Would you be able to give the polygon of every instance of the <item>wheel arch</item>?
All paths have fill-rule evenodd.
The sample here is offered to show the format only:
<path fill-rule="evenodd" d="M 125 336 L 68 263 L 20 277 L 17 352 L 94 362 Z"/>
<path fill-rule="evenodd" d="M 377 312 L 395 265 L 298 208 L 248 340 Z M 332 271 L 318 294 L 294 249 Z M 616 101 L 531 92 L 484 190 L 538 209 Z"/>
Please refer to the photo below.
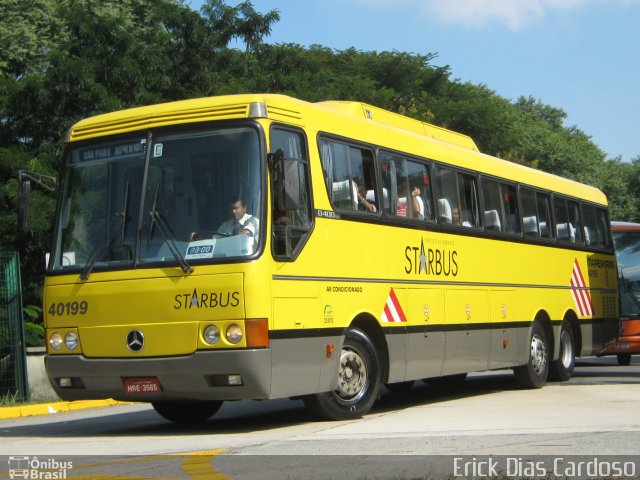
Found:
<path fill-rule="evenodd" d="M 541 308 L 536 314 L 533 321 L 538 321 L 542 326 L 547 337 L 547 340 L 549 344 L 549 349 L 553 354 L 554 359 L 557 356 L 556 347 L 557 344 L 552 323 L 551 318 L 547 311 Z"/>
<path fill-rule="evenodd" d="M 364 312 L 357 315 L 350 324 L 350 327 L 354 327 L 363 331 L 372 341 L 379 356 L 379 359 L 381 363 L 381 372 L 382 382 L 384 383 L 388 380 L 389 368 L 389 354 L 388 347 L 384 332 L 378 321 L 371 313 Z"/>

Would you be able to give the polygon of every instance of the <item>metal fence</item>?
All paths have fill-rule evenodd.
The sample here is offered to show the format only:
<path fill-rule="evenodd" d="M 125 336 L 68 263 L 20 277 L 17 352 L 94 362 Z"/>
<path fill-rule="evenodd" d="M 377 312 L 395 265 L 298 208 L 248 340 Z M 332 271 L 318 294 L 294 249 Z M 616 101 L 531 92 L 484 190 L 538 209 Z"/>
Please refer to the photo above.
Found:
<path fill-rule="evenodd" d="M 26 354 L 23 318 L 23 308 L 19 256 L 17 252 L 10 252 L 4 253 L 0 252 L 0 396 L 10 396 L 18 400 L 26 400 L 28 396 L 28 388 L 26 368 Z"/>

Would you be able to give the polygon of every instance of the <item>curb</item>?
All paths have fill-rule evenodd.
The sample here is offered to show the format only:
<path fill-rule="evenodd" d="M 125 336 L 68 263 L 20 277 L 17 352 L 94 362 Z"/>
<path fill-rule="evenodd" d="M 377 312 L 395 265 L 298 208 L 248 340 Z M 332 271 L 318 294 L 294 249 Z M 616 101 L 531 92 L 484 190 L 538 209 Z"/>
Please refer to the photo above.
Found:
<path fill-rule="evenodd" d="M 122 402 L 110 399 L 104 400 L 92 400 L 67 402 L 63 401 L 39 404 L 26 405 L 10 407 L 0 407 L 0 419 L 11 419 L 31 416 L 55 414 L 61 412 L 67 412 L 91 408 L 105 407 L 119 405 L 128 405 L 133 402 Z"/>

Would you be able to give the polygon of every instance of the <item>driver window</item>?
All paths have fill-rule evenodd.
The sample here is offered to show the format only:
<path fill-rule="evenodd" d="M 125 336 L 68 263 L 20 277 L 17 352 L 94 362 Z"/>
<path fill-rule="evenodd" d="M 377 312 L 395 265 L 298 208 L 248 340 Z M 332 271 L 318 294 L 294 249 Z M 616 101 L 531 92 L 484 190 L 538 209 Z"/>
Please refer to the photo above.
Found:
<path fill-rule="evenodd" d="M 311 205 L 311 198 L 307 156 L 307 148 L 305 138 L 301 132 L 282 128 L 274 128 L 271 133 L 271 153 L 282 151 L 286 160 L 299 160 L 297 172 L 300 188 L 300 196 L 297 209 L 293 210 L 280 210 L 278 206 L 281 202 L 276 199 L 281 187 L 272 183 L 272 250 L 274 257 L 284 260 L 294 259 L 308 237 L 312 226 Z"/>

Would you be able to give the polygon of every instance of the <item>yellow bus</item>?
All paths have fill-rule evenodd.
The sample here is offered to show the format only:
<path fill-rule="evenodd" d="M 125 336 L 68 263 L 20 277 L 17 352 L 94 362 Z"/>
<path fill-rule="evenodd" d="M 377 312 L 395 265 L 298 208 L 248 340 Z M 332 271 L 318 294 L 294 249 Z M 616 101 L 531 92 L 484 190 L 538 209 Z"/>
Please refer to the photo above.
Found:
<path fill-rule="evenodd" d="M 571 377 L 576 356 L 598 354 L 617 336 L 617 277 L 605 196 L 597 189 L 482 154 L 469 137 L 358 102 L 306 102 L 280 95 L 247 94 L 188 100 L 126 110 L 82 120 L 70 129 L 61 179 L 53 245 L 44 288 L 48 375 L 58 395 L 66 400 L 104 398 L 150 402 L 161 416 L 179 422 L 208 420 L 226 400 L 301 397 L 312 412 L 325 419 L 356 419 L 370 410 L 383 384 L 392 390 L 408 390 L 417 379 L 460 381 L 470 372 L 512 368 L 520 385 L 539 389 L 549 378 L 562 380 Z"/>

